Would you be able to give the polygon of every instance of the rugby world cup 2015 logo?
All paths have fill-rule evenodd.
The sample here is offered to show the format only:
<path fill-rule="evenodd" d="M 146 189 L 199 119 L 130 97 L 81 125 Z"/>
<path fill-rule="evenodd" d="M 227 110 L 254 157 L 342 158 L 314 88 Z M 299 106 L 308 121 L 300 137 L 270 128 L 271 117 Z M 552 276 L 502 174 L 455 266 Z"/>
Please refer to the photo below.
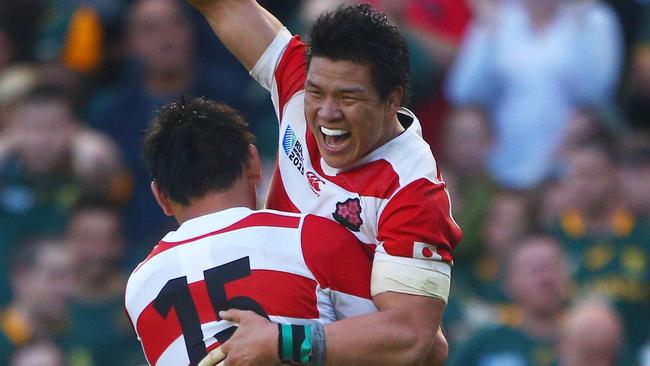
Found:
<path fill-rule="evenodd" d="M 344 202 L 336 202 L 336 211 L 332 214 L 334 219 L 338 222 L 346 227 L 352 231 L 359 232 L 363 221 L 361 217 L 361 213 L 362 209 L 361 207 L 359 198 L 349 198 Z"/>
<path fill-rule="evenodd" d="M 288 125 L 283 138 L 282 144 L 283 148 L 289 159 L 302 175 L 304 175 L 304 161 L 302 145 L 293 131 Z"/>

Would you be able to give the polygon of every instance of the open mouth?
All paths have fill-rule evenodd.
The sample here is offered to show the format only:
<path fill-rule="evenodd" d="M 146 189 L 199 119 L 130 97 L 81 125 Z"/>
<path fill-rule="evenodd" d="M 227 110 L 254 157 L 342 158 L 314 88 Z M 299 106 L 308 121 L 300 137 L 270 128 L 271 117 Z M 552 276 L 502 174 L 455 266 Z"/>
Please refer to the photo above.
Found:
<path fill-rule="evenodd" d="M 338 129 L 329 129 L 322 126 L 321 125 L 320 129 L 324 142 L 327 147 L 332 150 L 339 150 L 345 147 L 351 136 L 350 132 L 348 130 Z"/>

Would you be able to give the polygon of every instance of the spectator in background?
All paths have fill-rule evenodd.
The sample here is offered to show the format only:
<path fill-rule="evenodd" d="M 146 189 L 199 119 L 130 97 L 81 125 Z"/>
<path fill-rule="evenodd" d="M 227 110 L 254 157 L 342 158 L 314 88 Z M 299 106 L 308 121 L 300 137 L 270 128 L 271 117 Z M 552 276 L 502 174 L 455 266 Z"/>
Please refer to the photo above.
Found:
<path fill-rule="evenodd" d="M 123 305 L 123 296 L 126 285 L 126 276 L 122 262 L 125 250 L 120 212 L 115 206 L 106 201 L 85 199 L 79 202 L 72 211 L 66 233 L 66 242 L 72 258 L 72 267 L 76 276 L 75 281 L 75 289 L 70 306 L 70 324 L 68 333 L 69 357 L 73 365 L 104 366 L 134 366 L 146 363 L 140 346 L 136 338 L 132 336 L 132 328 L 125 313 Z"/>
<path fill-rule="evenodd" d="M 25 62 L 31 60 L 33 55 L 31 47 L 34 41 L 36 24 L 42 12 L 42 7 L 39 0 L 25 0 L 17 2 L 12 0 L 0 0 L 0 73 L 13 63 L 20 62 Z"/>
<path fill-rule="evenodd" d="M 38 89 L 32 91 L 14 106 L 7 119 L 8 129 L 6 133 L 12 137 L 11 146 L 0 165 L 0 176 L 3 184 L 0 188 L 0 237 L 3 244 L 0 248 L 0 268 L 3 274 L 0 281 L 0 303 L 5 304 L 9 299 L 7 278 L 8 262 L 8 253 L 12 252 L 19 241 L 25 237 L 40 234 L 55 234 L 61 232 L 67 219 L 67 213 L 81 191 L 81 186 L 72 173 L 69 162 L 69 153 L 74 134 L 76 122 L 68 106 L 66 97 L 58 92 L 50 89 Z"/>
<path fill-rule="evenodd" d="M 9 139 L 4 158 L 0 163 L 0 177 L 3 183 L 0 189 L 0 239 L 3 243 L 0 250 L 0 270 L 5 271 L 8 267 L 6 254 L 12 251 L 16 242 L 25 237 L 40 234 L 61 234 L 66 224 L 69 211 L 84 190 L 108 195 L 123 171 L 117 151 L 110 140 L 90 130 L 82 128 L 73 113 L 71 100 L 63 90 L 47 86 L 36 86 L 13 105 L 8 113 L 6 135 Z M 8 299 L 6 281 L 0 280 L 0 303 L 5 303 Z M 103 181 L 97 181 L 96 177 L 102 177 Z M 93 142 L 101 142 L 100 146 Z"/>
<path fill-rule="evenodd" d="M 579 304 L 569 311 L 563 323 L 560 345 L 558 366 L 604 366 L 627 365 L 632 364 L 623 360 L 623 325 L 617 313 L 607 303 L 590 300 Z"/>
<path fill-rule="evenodd" d="M 489 159 L 489 168 L 498 183 L 510 188 L 529 189 L 541 183 L 550 173 L 554 154 L 560 143 L 570 114 L 577 105 L 608 105 L 615 90 L 622 59 L 621 35 L 615 15 L 607 6 L 595 1 L 525 0 L 497 0 L 493 1 L 479 1 L 474 22 L 449 78 L 448 91 L 449 98 L 456 105 L 479 104 L 485 107 L 494 123 L 495 144 Z"/>
<path fill-rule="evenodd" d="M 568 157 L 568 169 L 560 184 L 565 196 L 569 201 L 565 210 L 556 219 L 553 231 L 568 252 L 573 270 L 572 274 L 577 286 L 576 296 L 587 294 L 602 296 L 612 301 L 622 318 L 625 329 L 625 337 L 629 342 L 630 350 L 635 357 L 643 340 L 648 334 L 650 295 L 650 224 L 644 219 L 637 216 L 626 207 L 621 193 L 614 147 L 600 139 L 584 143 L 573 150 Z"/>
<path fill-rule="evenodd" d="M 461 347 L 451 352 L 449 366 L 495 365 L 529 365 L 533 366 L 552 365 L 556 357 L 556 346 L 560 333 L 560 319 L 568 286 L 568 271 L 563 252 L 556 240 L 546 236 L 534 235 L 523 239 L 510 253 L 507 266 L 509 275 L 505 279 L 507 288 L 514 302 L 521 311 L 522 317 L 515 323 L 486 329 L 476 334 Z"/>
<path fill-rule="evenodd" d="M 450 343 L 464 341 L 479 328 L 501 322 L 511 323 L 519 317 L 519 311 L 512 305 L 512 301 L 504 285 L 507 277 L 506 264 L 512 250 L 530 228 L 529 200 L 525 193 L 513 191 L 494 192 L 487 216 L 476 234 L 481 240 L 473 256 L 454 263 L 454 278 L 451 289 L 453 294 L 446 308 L 444 322 L 449 335 Z"/>
<path fill-rule="evenodd" d="M 623 104 L 625 114 L 631 128 L 636 131 L 641 131 L 646 134 L 650 134 L 650 35 L 649 38 L 639 42 L 632 51 L 628 81 L 628 86 Z"/>
<path fill-rule="evenodd" d="M 390 16 L 402 29 L 408 44 L 410 55 L 411 75 L 418 77 L 410 79 L 410 88 L 413 97 L 410 106 L 420 118 L 424 138 L 431 146 L 435 155 L 444 149 L 444 142 L 443 138 L 446 121 L 445 117 L 448 112 L 448 105 L 442 94 L 442 82 L 460 47 L 466 29 L 471 17 L 469 1 L 465 0 L 405 0 L 401 1 L 385 0 L 358 1 L 359 2 L 370 2 Z"/>
<path fill-rule="evenodd" d="M 53 239 L 35 239 L 21 245 L 12 258 L 12 270 L 11 278 L 14 296 L 10 304 L 0 312 L 0 363 L 8 365 L 12 354 L 20 347 L 36 341 L 55 341 L 62 345 L 64 339 L 66 323 L 68 319 L 67 307 L 73 284 L 73 275 L 70 264 L 70 256 L 61 242 Z"/>
<path fill-rule="evenodd" d="M 46 341 L 42 341 L 22 347 L 15 353 L 9 366 L 66 366 L 64 355 L 61 349 L 53 343 Z"/>
<path fill-rule="evenodd" d="M 148 243 L 156 240 L 173 227 L 173 221 L 162 214 L 150 193 L 149 180 L 140 157 L 142 132 L 150 126 L 157 108 L 182 94 L 189 94 L 224 101 L 236 107 L 243 107 L 242 100 L 229 90 L 240 90 L 239 81 L 228 74 L 228 68 L 217 74 L 206 68 L 194 58 L 193 29 L 184 5 L 179 0 L 136 0 L 131 4 L 126 33 L 128 52 L 134 62 L 114 89 L 97 97 L 91 108 L 89 117 L 91 124 L 106 132 L 117 141 L 134 176 L 134 193 L 127 207 L 126 218 L 126 232 L 129 245 L 129 265 L 134 266 L 136 260 L 146 255 Z"/>
<path fill-rule="evenodd" d="M 117 36 L 120 22 L 124 12 L 127 0 L 42 0 L 43 14 L 37 25 L 37 37 L 34 46 L 34 52 L 38 60 L 60 62 L 72 71 L 89 76 L 96 76 L 105 64 L 106 58 L 111 56 L 112 48 Z"/>
<path fill-rule="evenodd" d="M 622 195 L 626 206 L 637 216 L 650 220 L 650 183 L 650 136 L 637 135 L 638 140 L 634 141 L 628 141 L 625 145 L 620 167 L 621 175 L 620 183 Z"/>
<path fill-rule="evenodd" d="M 484 225 L 497 188 L 486 168 L 486 156 L 492 144 L 491 126 L 487 117 L 479 107 L 464 107 L 453 111 L 445 125 L 444 144 L 444 157 L 445 165 L 443 169 L 445 180 L 453 180 L 453 184 L 448 185 L 454 204 L 452 208 L 456 220 L 463 225 L 464 234 L 462 244 L 455 251 L 455 257 L 459 262 L 474 259 L 479 254 Z"/>

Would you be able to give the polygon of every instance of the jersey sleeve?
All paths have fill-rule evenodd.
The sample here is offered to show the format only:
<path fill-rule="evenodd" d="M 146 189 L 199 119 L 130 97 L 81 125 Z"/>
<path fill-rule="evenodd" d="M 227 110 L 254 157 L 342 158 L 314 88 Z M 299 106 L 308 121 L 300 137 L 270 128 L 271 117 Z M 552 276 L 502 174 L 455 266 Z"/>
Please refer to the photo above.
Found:
<path fill-rule="evenodd" d="M 290 32 L 284 27 L 276 36 L 250 72 L 250 75 L 262 86 L 270 92 L 273 104 L 277 115 L 281 119 L 283 110 L 286 104 L 295 94 L 304 89 L 304 85 L 306 78 L 306 61 L 305 56 L 306 46 L 298 36 L 292 36 Z"/>
<path fill-rule="evenodd" d="M 462 238 L 462 232 L 452 217 L 449 197 L 443 182 L 435 183 L 423 178 L 410 183 L 395 194 L 389 201 L 380 216 L 378 227 L 378 239 L 381 244 L 377 249 L 375 261 L 380 260 L 390 261 L 392 257 L 404 263 L 410 259 L 416 259 L 415 264 L 426 267 L 432 266 L 425 263 L 433 261 L 452 263 L 452 250 Z"/>
<path fill-rule="evenodd" d="M 314 275 L 321 289 L 328 293 L 336 318 L 341 319 L 376 311 L 370 293 L 371 261 L 360 243 L 355 236 L 342 226 L 330 220 L 318 216 L 308 215 L 305 219 L 301 234 L 303 254 L 308 267 Z"/>
<path fill-rule="evenodd" d="M 442 181 L 434 182 L 423 178 L 412 182 L 400 190 L 391 198 L 381 214 L 379 220 L 378 239 L 380 243 L 376 250 L 374 261 L 371 284 L 373 296 L 388 291 L 434 297 L 446 303 L 449 293 L 451 275 L 452 249 L 460 241 L 462 233 L 452 217 L 449 196 Z"/>

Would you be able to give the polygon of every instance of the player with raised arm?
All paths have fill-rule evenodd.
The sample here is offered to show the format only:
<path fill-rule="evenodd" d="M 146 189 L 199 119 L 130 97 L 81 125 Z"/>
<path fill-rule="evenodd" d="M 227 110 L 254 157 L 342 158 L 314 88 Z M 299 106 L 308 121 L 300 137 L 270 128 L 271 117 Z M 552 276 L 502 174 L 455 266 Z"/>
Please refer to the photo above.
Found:
<path fill-rule="evenodd" d="M 309 47 L 290 34 L 278 20 L 253 0 L 190 0 L 205 16 L 219 38 L 271 95 L 279 121 L 279 153 L 267 207 L 285 211 L 311 213 L 339 222 L 355 234 L 374 254 L 371 288 L 374 302 L 381 312 L 326 325 L 325 330 L 327 340 L 326 361 L 327 365 L 441 363 L 446 357 L 446 343 L 438 329 L 449 291 L 452 251 L 462 234 L 452 217 L 448 194 L 429 147 L 422 138 L 420 125 L 413 113 L 401 107 L 408 85 L 408 51 L 400 31 L 385 16 L 365 4 L 342 7 L 318 17 L 311 31 Z M 237 332 L 221 349 L 227 356 L 226 365 L 273 365 L 281 361 L 278 352 L 269 352 L 278 341 L 277 328 L 249 312 L 230 311 L 224 316 L 241 324 Z"/>
<path fill-rule="evenodd" d="M 166 235 L 128 279 L 125 297 L 126 308 L 150 365 L 164 366 L 197 365 L 213 349 L 229 338 L 234 331 L 233 325 L 222 319 L 219 312 L 232 308 L 250 310 L 279 324 L 276 329 L 284 335 L 286 355 L 305 361 L 318 355 L 324 341 L 322 324 L 347 317 L 377 311 L 369 295 L 371 261 L 354 236 L 338 224 L 317 216 L 268 210 L 254 211 L 256 201 L 255 186 L 261 175 L 259 157 L 242 117 L 226 106 L 201 99 L 183 99 L 162 109 L 153 127 L 147 132 L 144 147 L 144 160 L 153 179 L 152 188 L 155 197 L 165 213 L 176 218 L 181 227 Z"/>

